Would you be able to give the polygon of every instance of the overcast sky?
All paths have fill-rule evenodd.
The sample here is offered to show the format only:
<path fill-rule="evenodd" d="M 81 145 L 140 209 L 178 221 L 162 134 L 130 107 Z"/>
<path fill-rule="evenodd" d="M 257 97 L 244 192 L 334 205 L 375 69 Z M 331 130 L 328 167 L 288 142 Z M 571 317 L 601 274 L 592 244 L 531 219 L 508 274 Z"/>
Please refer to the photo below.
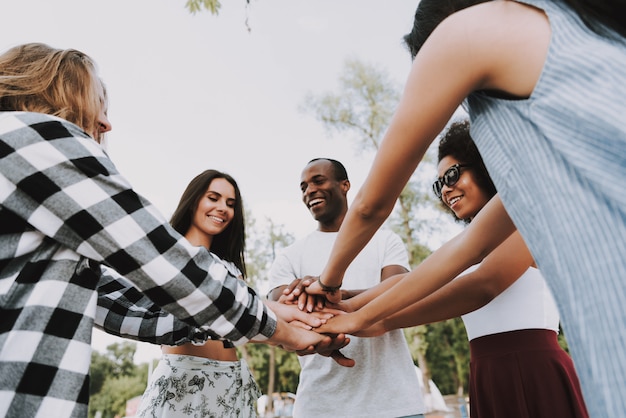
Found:
<path fill-rule="evenodd" d="M 299 238 L 316 227 L 300 200 L 299 179 L 301 169 L 311 158 L 324 156 L 338 159 L 346 165 L 352 184 L 351 198 L 365 178 L 373 157 L 371 153 L 358 153 L 354 142 L 344 137 L 329 137 L 312 115 L 303 114 L 297 109 L 308 92 L 323 93 L 335 90 L 346 60 L 355 58 L 386 71 L 401 89 L 409 71 L 411 61 L 401 39 L 411 28 L 417 0 L 251 0 L 247 7 L 245 0 L 225 0 L 218 16 L 205 12 L 192 15 L 184 8 L 185 0 L 1 0 L 3 22 L 0 26 L 0 47 L 2 51 L 24 42 L 43 42 L 57 48 L 74 48 L 84 51 L 96 61 L 110 96 L 109 116 L 114 130 L 108 135 L 109 153 L 121 173 L 168 218 L 189 180 L 208 167 L 227 171 L 238 181 L 246 207 L 260 223 L 268 217 Z M 98 332 L 94 336 L 94 347 L 101 351 L 115 339 Z M 159 355 L 158 347 L 139 344 L 138 359 Z"/>

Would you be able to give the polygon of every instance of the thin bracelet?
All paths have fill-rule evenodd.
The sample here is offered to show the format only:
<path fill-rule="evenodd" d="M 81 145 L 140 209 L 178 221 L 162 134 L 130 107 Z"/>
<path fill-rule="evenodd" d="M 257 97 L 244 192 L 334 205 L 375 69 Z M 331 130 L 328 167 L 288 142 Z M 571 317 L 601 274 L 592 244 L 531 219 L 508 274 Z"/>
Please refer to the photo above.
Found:
<path fill-rule="evenodd" d="M 340 284 L 337 286 L 330 286 L 324 285 L 319 276 L 318 277 L 318 281 L 322 290 L 325 292 L 331 293 L 335 293 L 336 291 L 340 290 L 341 286 L 341 284 Z"/>

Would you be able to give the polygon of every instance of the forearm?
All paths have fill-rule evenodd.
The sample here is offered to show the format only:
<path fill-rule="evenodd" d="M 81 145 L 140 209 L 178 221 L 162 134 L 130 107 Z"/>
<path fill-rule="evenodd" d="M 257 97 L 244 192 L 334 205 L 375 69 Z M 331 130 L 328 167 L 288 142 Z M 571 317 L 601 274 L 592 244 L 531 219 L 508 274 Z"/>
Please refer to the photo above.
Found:
<path fill-rule="evenodd" d="M 344 273 L 350 264 L 358 254 L 362 250 L 385 220 L 388 213 L 383 212 L 376 217 L 369 217 L 359 212 L 358 194 L 349 210 L 341 226 L 329 258 L 323 271 L 320 275 L 320 280 L 327 286 L 334 287 L 342 284 Z"/>
<path fill-rule="evenodd" d="M 397 313 L 381 320 L 386 331 L 438 322 L 461 316 L 484 306 L 496 296 L 483 287 L 483 278 L 470 275 L 462 276 L 444 286 L 430 295 Z"/>
<path fill-rule="evenodd" d="M 350 298 L 347 302 L 351 310 L 358 310 L 379 296 L 399 282 L 407 273 L 399 274 L 386 279 L 375 286 L 362 291 Z M 342 290 L 342 294 L 349 291 Z"/>
<path fill-rule="evenodd" d="M 419 301 L 437 290 L 453 279 L 470 266 L 479 262 L 514 232 L 515 228 L 498 198 L 493 198 L 481 211 L 464 231 L 433 253 L 395 286 L 360 309 L 360 318 L 368 326 L 382 319 L 402 310 Z"/>
<path fill-rule="evenodd" d="M 225 338 L 244 341 L 260 333 L 269 336 L 273 333 L 275 325 L 274 317 L 253 293 L 235 277 L 221 272 L 207 251 L 195 249 L 183 240 L 149 202 L 134 192 L 99 146 L 75 125 L 40 114 L 18 114 L 14 118 L 24 118 L 23 123 L 37 124 L 39 129 L 25 130 L 19 135 L 8 135 L 9 145 L 18 151 L 27 146 L 29 151 L 22 156 L 28 161 L 4 169 L 5 180 L 17 186 L 3 202 L 7 209 L 29 222 L 35 229 L 58 243 L 68 251 L 110 266 L 121 273 L 155 303 L 189 325 L 210 329 Z M 49 161 L 47 169 L 39 174 L 36 182 L 30 180 L 29 159 L 33 159 L 32 166 L 37 167 L 41 158 Z M 44 140 L 47 134 L 55 134 L 55 141 Z"/>
<path fill-rule="evenodd" d="M 139 341 L 162 345 L 177 345 L 190 342 L 202 342 L 211 337 L 209 332 L 200 330 L 177 319 L 171 314 L 164 311 L 144 295 L 129 282 L 112 270 L 103 268 L 101 277 L 98 283 L 98 300 L 94 325 L 98 328 L 110 334 Z"/>

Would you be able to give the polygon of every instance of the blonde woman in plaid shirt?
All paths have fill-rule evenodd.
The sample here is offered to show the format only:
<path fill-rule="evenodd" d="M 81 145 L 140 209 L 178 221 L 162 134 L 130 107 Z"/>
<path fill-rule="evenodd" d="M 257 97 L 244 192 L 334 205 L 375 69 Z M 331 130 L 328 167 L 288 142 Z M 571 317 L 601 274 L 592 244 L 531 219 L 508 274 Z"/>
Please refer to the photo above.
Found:
<path fill-rule="evenodd" d="M 104 133 L 111 129 L 106 113 L 104 90 L 92 60 L 80 51 L 55 49 L 43 44 L 26 44 L 11 48 L 0 57 L 0 417 L 87 417 L 87 411 L 92 328 L 99 303 L 109 306 L 125 294 L 116 290 L 106 296 L 102 286 L 113 287 L 111 276 L 101 276 L 100 264 L 110 267 L 143 292 L 148 299 L 190 327 L 189 336 L 205 334 L 232 341 L 236 345 L 252 340 L 279 345 L 289 350 L 309 352 L 340 347 L 347 340 L 340 338 L 334 340 L 286 323 L 296 318 L 315 327 L 321 320 L 283 311 L 279 304 L 265 303 L 204 248 L 193 246 L 174 230 L 149 202 L 134 192 L 99 145 Z M 114 311 L 117 321 L 102 320 L 106 331 L 142 339 L 146 331 L 125 328 L 125 312 Z M 131 318 L 130 323 L 138 326 L 142 318 Z"/>

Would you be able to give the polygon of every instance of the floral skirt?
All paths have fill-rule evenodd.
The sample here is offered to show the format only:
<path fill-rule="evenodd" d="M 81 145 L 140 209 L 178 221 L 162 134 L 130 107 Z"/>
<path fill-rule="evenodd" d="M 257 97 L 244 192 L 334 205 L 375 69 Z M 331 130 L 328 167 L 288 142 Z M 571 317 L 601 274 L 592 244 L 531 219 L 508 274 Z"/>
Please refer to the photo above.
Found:
<path fill-rule="evenodd" d="M 257 418 L 255 404 L 261 393 L 244 359 L 235 362 L 229 361 L 220 361 L 199 357 L 175 354 L 163 354 L 162 358 L 149 379 L 148 386 L 144 393 L 136 416 L 149 418 L 168 417 L 176 417 Z"/>

